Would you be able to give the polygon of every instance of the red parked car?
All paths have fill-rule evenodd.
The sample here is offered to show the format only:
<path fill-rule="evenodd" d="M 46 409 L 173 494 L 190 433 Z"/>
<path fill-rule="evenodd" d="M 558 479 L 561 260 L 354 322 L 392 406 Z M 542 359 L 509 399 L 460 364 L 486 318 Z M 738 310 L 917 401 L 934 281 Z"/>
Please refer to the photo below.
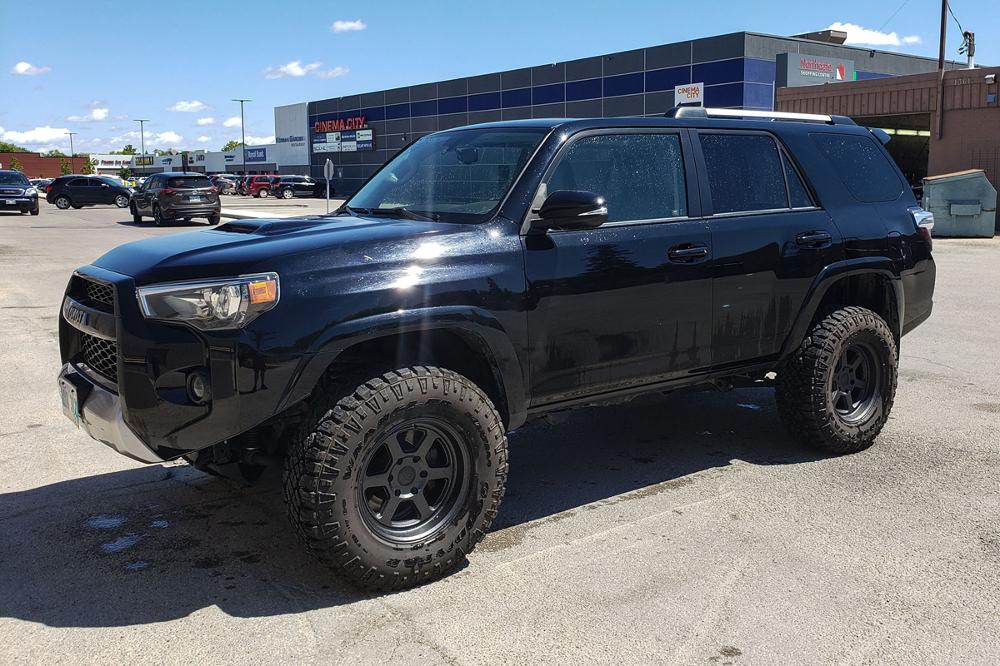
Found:
<path fill-rule="evenodd" d="M 254 197 L 265 197 L 270 196 L 272 188 L 279 180 L 278 175 L 256 175 L 250 177 L 246 189 L 246 193 Z"/>

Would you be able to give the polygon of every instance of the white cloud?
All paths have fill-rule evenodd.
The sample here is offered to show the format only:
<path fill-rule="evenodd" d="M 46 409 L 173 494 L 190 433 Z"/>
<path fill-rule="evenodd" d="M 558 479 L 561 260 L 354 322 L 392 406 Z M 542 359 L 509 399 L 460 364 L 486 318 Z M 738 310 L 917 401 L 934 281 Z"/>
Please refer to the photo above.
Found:
<path fill-rule="evenodd" d="M 351 71 L 347 66 L 337 66 L 332 69 L 323 71 L 316 72 L 316 76 L 319 78 L 324 79 L 334 78 L 346 75 Z"/>
<path fill-rule="evenodd" d="M 111 138 L 110 142 L 115 144 L 122 143 L 126 143 L 132 140 L 136 140 L 140 139 L 140 132 L 136 131 L 129 131 L 117 136 Z"/>
<path fill-rule="evenodd" d="M 303 64 L 301 60 L 297 60 L 275 67 L 268 67 L 263 71 L 265 79 L 278 79 L 288 77 L 296 78 L 311 75 L 324 79 L 333 78 L 345 75 L 350 71 L 348 67 L 343 66 L 339 66 L 326 70 L 321 70 L 322 62 L 316 62 Z"/>
<path fill-rule="evenodd" d="M 359 20 L 336 20 L 330 27 L 331 32 L 338 33 L 364 30 L 367 26 L 362 20 L 358 19 Z"/>
<path fill-rule="evenodd" d="M 267 136 L 261 136 L 257 137 L 248 135 L 246 137 L 246 144 L 249 146 L 255 145 L 270 144 L 275 142 L 275 135 Z"/>
<path fill-rule="evenodd" d="M 51 71 L 51 68 L 47 66 L 36 66 L 29 62 L 25 61 L 20 61 L 14 65 L 10 72 L 12 75 L 23 76 L 32 76 L 47 73 Z"/>
<path fill-rule="evenodd" d="M 214 117 L 204 117 L 197 119 L 196 123 L 198 126 L 202 126 L 213 125 L 216 121 Z"/>
<path fill-rule="evenodd" d="M 266 79 L 275 79 L 287 77 L 302 77 L 322 66 L 320 62 L 315 62 L 303 65 L 301 60 L 296 60 L 283 65 L 275 67 L 267 67 L 264 71 L 264 75 Z"/>
<path fill-rule="evenodd" d="M 15 131 L 13 130 L 5 131 L 0 135 L 0 139 L 14 143 L 33 144 L 49 144 L 55 142 L 68 141 L 67 133 L 70 131 L 66 128 L 55 128 L 48 126 L 36 127 L 30 130 L 22 131 Z"/>
<path fill-rule="evenodd" d="M 205 143 L 211 141 L 211 137 L 206 135 L 202 135 L 197 138 L 197 141 L 201 143 Z"/>
<path fill-rule="evenodd" d="M 835 22 L 827 28 L 847 32 L 846 44 L 852 45 L 865 46 L 897 47 L 905 45 L 919 44 L 923 41 L 918 35 L 900 36 L 895 32 L 887 33 L 872 29 L 866 28 L 856 24 L 845 22 Z"/>
<path fill-rule="evenodd" d="M 105 108 L 93 108 L 89 114 L 81 116 L 75 115 L 67 117 L 67 120 L 73 122 L 79 122 L 102 121 L 107 119 L 109 115 L 109 109 Z"/>
<path fill-rule="evenodd" d="M 202 111 L 208 107 L 202 102 L 198 100 L 192 100 L 188 101 L 184 100 L 180 100 L 173 105 L 169 110 L 180 112 L 193 112 Z"/>
<path fill-rule="evenodd" d="M 152 138 L 152 143 L 157 144 L 176 144 L 182 141 L 183 137 L 175 132 L 171 131 L 167 131 L 154 134 Z"/>
<path fill-rule="evenodd" d="M 226 119 L 223 123 L 224 127 L 240 127 L 242 123 L 240 117 L 234 116 Z"/>

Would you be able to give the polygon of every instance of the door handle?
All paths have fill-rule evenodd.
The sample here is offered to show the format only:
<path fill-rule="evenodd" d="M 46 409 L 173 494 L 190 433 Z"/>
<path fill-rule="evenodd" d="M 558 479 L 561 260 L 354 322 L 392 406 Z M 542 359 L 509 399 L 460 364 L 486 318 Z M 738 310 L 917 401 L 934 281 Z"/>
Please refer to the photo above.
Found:
<path fill-rule="evenodd" d="M 797 234 L 795 238 L 796 244 L 807 249 L 817 249 L 827 247 L 832 244 L 832 235 L 824 231 L 809 231 Z"/>
<path fill-rule="evenodd" d="M 678 262 L 693 262 L 696 260 L 704 258 L 708 256 L 708 247 L 703 244 L 685 244 L 672 247 L 668 250 L 668 258 L 673 261 Z"/>

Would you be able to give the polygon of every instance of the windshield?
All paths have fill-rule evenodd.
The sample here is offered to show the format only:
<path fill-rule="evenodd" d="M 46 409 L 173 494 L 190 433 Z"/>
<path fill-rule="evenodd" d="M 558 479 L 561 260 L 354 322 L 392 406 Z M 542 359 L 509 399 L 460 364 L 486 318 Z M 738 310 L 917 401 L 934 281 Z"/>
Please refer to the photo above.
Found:
<path fill-rule="evenodd" d="M 544 128 L 493 128 L 463 130 L 431 135 L 417 141 L 396 157 L 366 183 L 346 204 L 353 209 L 405 209 L 411 212 L 453 222 L 475 222 L 494 212 L 548 130 Z"/>
<path fill-rule="evenodd" d="M 0 172 L 0 185 L 7 185 L 26 186 L 30 184 L 24 175 L 18 172 Z"/>

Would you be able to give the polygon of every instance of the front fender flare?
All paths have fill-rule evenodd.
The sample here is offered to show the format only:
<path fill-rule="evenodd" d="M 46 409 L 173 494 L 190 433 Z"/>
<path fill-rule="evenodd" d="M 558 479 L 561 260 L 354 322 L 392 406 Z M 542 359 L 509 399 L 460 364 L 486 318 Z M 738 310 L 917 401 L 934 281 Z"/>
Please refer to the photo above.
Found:
<path fill-rule="evenodd" d="M 505 401 L 508 414 L 508 429 L 513 429 L 524 423 L 527 414 L 525 390 L 520 363 L 507 332 L 500 323 L 489 311 L 474 306 L 441 306 L 384 313 L 346 321 L 326 331 L 313 345 L 309 353 L 304 356 L 280 403 L 279 411 L 309 396 L 329 366 L 344 352 L 357 344 L 389 336 L 431 330 L 447 330 L 461 336 L 480 352 L 486 354 Z"/>
<path fill-rule="evenodd" d="M 823 299 L 832 286 L 842 279 L 855 275 L 875 274 L 886 279 L 893 290 L 897 319 L 895 334 L 899 337 L 898 323 L 903 321 L 903 315 L 905 307 L 903 286 L 894 264 L 888 257 L 865 257 L 839 261 L 825 267 L 814 279 L 810 287 L 806 298 L 782 347 L 779 358 L 783 360 L 792 354 L 798 347 L 808 330 Z M 895 325 L 889 321 L 890 327 Z"/>

